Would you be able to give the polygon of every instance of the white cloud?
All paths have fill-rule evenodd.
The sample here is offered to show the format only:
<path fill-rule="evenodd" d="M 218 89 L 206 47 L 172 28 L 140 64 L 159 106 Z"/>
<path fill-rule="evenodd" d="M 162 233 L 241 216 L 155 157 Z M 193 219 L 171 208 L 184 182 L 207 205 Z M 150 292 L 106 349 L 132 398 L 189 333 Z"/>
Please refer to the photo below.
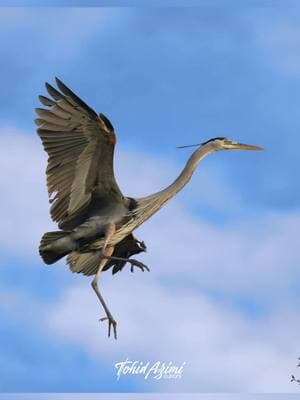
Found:
<path fill-rule="evenodd" d="M 296 233 L 300 222 L 300 215 L 296 213 L 289 215 L 279 215 L 261 216 L 255 220 L 248 221 L 238 225 L 221 227 L 200 221 L 189 215 L 175 204 L 160 213 L 139 230 L 139 234 L 151 247 L 151 251 L 146 257 L 151 265 L 155 265 L 159 259 L 159 275 L 165 279 L 171 276 L 177 277 L 181 281 L 181 274 L 192 284 L 205 289 L 212 289 L 227 293 L 261 296 L 268 296 L 271 291 L 282 290 L 286 293 L 292 281 L 298 273 L 297 250 L 298 245 Z M 276 299 L 268 299 L 274 303 Z"/>
<path fill-rule="evenodd" d="M 300 216 L 296 213 L 292 215 L 266 215 L 250 221 L 223 227 L 203 222 L 189 214 L 183 202 L 174 201 L 140 229 L 136 235 L 146 241 L 150 252 L 139 257 L 151 267 L 151 272 L 131 274 L 128 269 L 114 277 L 107 273 L 101 279 L 101 285 L 112 312 L 119 324 L 119 340 L 107 339 L 106 324 L 97 322 L 103 313 L 90 286 L 90 279 L 82 278 L 83 284 L 66 287 L 55 303 L 40 304 L 44 309 L 36 322 L 33 312 L 31 317 L 41 330 L 53 339 L 75 344 L 96 357 L 115 363 L 127 357 L 178 362 L 186 361 L 185 377 L 179 382 L 159 382 L 158 390 L 243 391 L 294 391 L 298 387 L 288 382 L 299 350 L 297 332 L 299 332 L 300 319 L 293 303 L 295 294 L 290 288 L 297 277 L 297 238 Z M 27 261 L 35 254 L 40 235 L 46 230 L 55 228 L 49 218 L 44 174 L 46 159 L 38 138 L 4 127 L 1 130 L 2 144 L 0 157 L 2 197 L 2 207 L 0 247 L 11 255 L 17 242 L 19 254 Z M 169 177 L 177 174 L 178 167 L 171 161 L 121 150 L 116 160 L 120 165 L 118 175 L 122 186 L 130 191 L 139 190 L 136 195 L 147 194 L 169 183 Z M 244 295 L 258 304 L 263 316 L 252 315 L 235 300 Z M 10 294 L 15 313 L 23 314 L 21 305 L 33 302 L 24 290 L 20 295 Z M 220 204 L 225 199 L 239 199 L 230 188 L 223 188 L 220 181 Z M 210 192 L 208 179 L 205 189 Z"/>
<path fill-rule="evenodd" d="M 180 382 L 164 381 L 152 385 L 158 389 L 173 391 L 218 391 L 229 392 L 233 391 L 270 392 L 298 390 L 288 382 L 294 368 L 298 343 L 297 335 L 291 335 L 291 330 L 299 331 L 300 320 L 296 312 L 289 314 L 282 312 L 278 318 L 274 315 L 265 321 L 250 321 L 242 314 L 200 293 L 196 295 L 171 288 L 144 275 L 132 277 L 128 274 L 108 285 L 107 282 L 102 286 L 112 311 L 119 324 L 119 338 L 117 342 L 112 339 L 106 339 L 107 327 L 96 321 L 103 313 L 89 285 L 80 285 L 67 289 L 61 299 L 46 311 L 45 331 L 52 337 L 79 346 L 101 360 L 110 360 L 112 364 L 124 360 L 128 357 L 132 360 L 173 362 L 179 364 L 186 362 L 184 377 Z"/>
<path fill-rule="evenodd" d="M 297 273 L 297 265 L 295 231 L 299 225 L 299 216 L 290 217 L 274 216 L 239 228 L 221 229 L 193 220 L 175 205 L 164 211 L 144 228 L 140 235 L 151 246 L 149 254 L 139 257 L 151 267 L 151 272 L 131 274 L 127 271 L 113 278 L 108 274 L 103 275 L 101 284 L 104 294 L 119 325 L 119 343 L 106 339 L 107 328 L 96 321 L 103 313 L 88 282 L 69 288 L 47 313 L 46 329 L 51 335 L 80 346 L 101 359 L 110 359 L 112 363 L 124 359 L 128 356 L 132 359 L 187 362 L 185 379 L 178 383 L 171 382 L 160 382 L 162 390 L 282 392 L 299 390 L 289 382 L 299 351 L 297 334 L 300 326 L 300 318 L 289 293 L 291 283 Z M 245 309 L 237 307 L 229 300 L 236 295 L 246 295 L 263 309 L 263 317 L 250 317 Z M 213 293 L 225 293 L 223 300 L 215 299 Z"/>
<path fill-rule="evenodd" d="M 0 161 L 0 167 L 1 173 L 0 177 L 1 191 L 1 224 L 2 224 L 0 244 L 4 252 L 30 255 L 33 251 L 33 249 L 37 249 L 40 237 L 44 230 L 56 228 L 48 219 L 48 208 L 44 174 L 46 163 L 46 157 L 39 142 L 38 138 L 24 134 L 9 127 L 1 127 L 1 139 L 2 143 Z"/>

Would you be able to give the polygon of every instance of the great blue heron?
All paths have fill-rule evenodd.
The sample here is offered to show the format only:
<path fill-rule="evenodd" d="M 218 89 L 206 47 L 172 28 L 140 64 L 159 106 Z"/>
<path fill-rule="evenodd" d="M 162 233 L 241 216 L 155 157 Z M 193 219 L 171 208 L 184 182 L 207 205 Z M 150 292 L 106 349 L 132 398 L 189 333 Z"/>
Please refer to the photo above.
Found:
<path fill-rule="evenodd" d="M 114 338 L 117 338 L 116 323 L 99 290 L 98 282 L 101 272 L 113 266 L 113 273 L 122 269 L 126 262 L 131 263 L 131 271 L 135 265 L 144 271 L 149 269 L 144 264 L 129 257 L 146 250 L 145 244 L 134 237 L 132 232 L 159 210 L 186 185 L 201 160 L 209 154 L 221 150 L 262 150 L 261 147 L 244 144 L 222 137 L 213 138 L 199 145 L 197 149 L 190 157 L 181 173 L 173 183 L 159 192 L 143 198 L 131 198 L 123 195 L 115 179 L 113 167 L 113 159 L 116 136 L 111 122 L 102 114 L 98 114 L 85 103 L 63 83 L 56 78 L 59 91 L 46 82 L 46 88 L 51 98 L 39 96 L 41 103 L 48 108 L 36 108 L 39 118 L 35 120 L 39 127 L 37 131 L 48 154 L 47 183 L 50 200 L 52 204 L 50 212 L 53 220 L 58 223 L 60 231 L 45 233 L 41 240 L 39 251 L 41 256 L 46 264 L 52 264 L 68 254 L 67 261 L 72 271 L 95 276 L 91 284 L 104 309 L 106 316 L 100 320 L 108 320 L 108 337 L 113 326 Z"/>

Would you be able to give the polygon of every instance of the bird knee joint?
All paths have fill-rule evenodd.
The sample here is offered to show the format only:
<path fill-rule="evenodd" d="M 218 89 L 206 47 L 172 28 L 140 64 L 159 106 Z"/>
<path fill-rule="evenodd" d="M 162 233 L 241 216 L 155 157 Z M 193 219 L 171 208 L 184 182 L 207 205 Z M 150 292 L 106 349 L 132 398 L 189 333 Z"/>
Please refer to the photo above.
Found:
<path fill-rule="evenodd" d="M 98 283 L 96 279 L 93 279 L 91 283 L 91 286 L 94 288 L 92 289 L 97 289 L 98 287 Z"/>

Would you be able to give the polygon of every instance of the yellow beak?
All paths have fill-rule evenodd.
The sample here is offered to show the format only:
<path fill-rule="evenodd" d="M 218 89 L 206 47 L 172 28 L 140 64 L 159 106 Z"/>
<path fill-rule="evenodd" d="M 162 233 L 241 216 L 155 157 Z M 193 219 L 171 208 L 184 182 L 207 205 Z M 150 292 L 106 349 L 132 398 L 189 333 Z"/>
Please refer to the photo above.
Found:
<path fill-rule="evenodd" d="M 237 144 L 232 144 L 231 143 L 232 149 L 241 150 L 247 150 L 260 151 L 265 149 L 262 147 L 251 145 L 239 143 L 235 143 Z"/>

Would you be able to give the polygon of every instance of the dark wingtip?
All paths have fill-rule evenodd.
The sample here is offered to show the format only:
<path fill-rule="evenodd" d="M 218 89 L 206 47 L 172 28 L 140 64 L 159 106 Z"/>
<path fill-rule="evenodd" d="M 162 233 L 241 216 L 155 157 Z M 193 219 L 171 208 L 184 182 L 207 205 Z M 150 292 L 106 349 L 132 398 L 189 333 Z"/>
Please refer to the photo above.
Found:
<path fill-rule="evenodd" d="M 70 89 L 66 87 L 66 86 L 59 78 L 55 77 L 55 80 L 58 87 L 62 92 L 68 91 L 69 90 L 70 92 Z M 65 94 L 67 94 L 66 92 Z"/>
<path fill-rule="evenodd" d="M 55 80 L 58 87 L 60 88 L 60 86 L 65 86 L 63 82 L 57 77 L 55 75 Z"/>
<path fill-rule="evenodd" d="M 38 96 L 40 102 L 44 105 L 50 107 L 50 106 L 54 106 L 56 104 L 53 100 L 41 95 Z"/>
<path fill-rule="evenodd" d="M 62 83 L 62 81 L 56 76 L 54 77 L 57 84 L 60 83 Z"/>
<path fill-rule="evenodd" d="M 102 120 L 105 124 L 108 129 L 109 130 L 114 131 L 114 128 L 111 122 L 110 121 L 104 114 L 100 113 L 99 115 Z"/>
<path fill-rule="evenodd" d="M 69 97 L 74 101 L 80 106 L 86 110 L 93 118 L 98 117 L 95 111 L 90 107 L 79 97 L 68 87 L 62 82 L 59 78 L 55 77 L 56 83 L 59 89 L 65 96 Z"/>
<path fill-rule="evenodd" d="M 51 92 L 55 91 L 56 93 L 57 91 L 52 85 L 47 82 L 45 82 L 45 86 L 48 93 L 51 95 Z"/>
<path fill-rule="evenodd" d="M 56 100 L 60 100 L 65 98 L 64 97 L 62 93 L 61 93 L 51 85 L 47 82 L 46 81 L 45 86 L 47 91 L 50 95 L 52 97 Z"/>

